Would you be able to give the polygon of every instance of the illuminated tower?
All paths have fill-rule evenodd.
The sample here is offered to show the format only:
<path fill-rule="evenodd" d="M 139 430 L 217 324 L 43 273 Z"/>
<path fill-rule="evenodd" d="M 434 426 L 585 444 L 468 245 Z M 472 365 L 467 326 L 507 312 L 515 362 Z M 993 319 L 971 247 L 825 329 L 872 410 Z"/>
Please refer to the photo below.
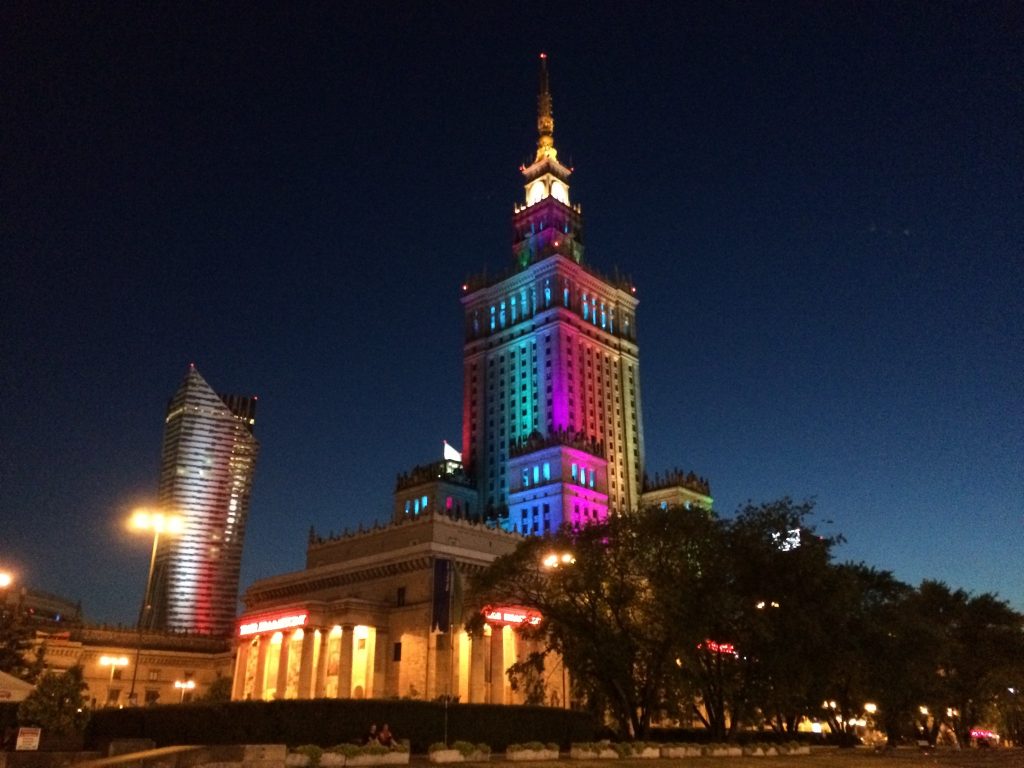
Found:
<path fill-rule="evenodd" d="M 256 397 L 217 395 L 192 365 L 169 404 L 165 420 L 159 498 L 162 510 L 182 516 L 184 528 L 179 535 L 160 538 L 152 584 L 151 608 L 144 623 L 152 628 L 213 634 L 231 634 L 236 616 L 241 555 L 258 443 L 253 435 Z"/>
<path fill-rule="evenodd" d="M 643 443 L 635 314 L 635 290 L 627 281 L 601 276 L 583 262 L 582 211 L 570 202 L 568 180 L 572 170 L 559 162 L 553 139 L 553 122 L 546 56 L 541 54 L 538 105 L 538 142 L 534 162 L 521 169 L 525 179 L 525 202 L 513 209 L 513 274 L 497 281 L 471 281 L 464 286 L 462 301 L 465 313 L 463 442 L 463 460 L 479 491 L 481 506 L 495 510 L 509 508 L 511 526 L 525 533 L 552 530 L 565 521 L 599 519 L 611 511 L 631 511 L 639 505 L 642 480 Z M 589 472 L 581 483 L 583 463 Z"/>

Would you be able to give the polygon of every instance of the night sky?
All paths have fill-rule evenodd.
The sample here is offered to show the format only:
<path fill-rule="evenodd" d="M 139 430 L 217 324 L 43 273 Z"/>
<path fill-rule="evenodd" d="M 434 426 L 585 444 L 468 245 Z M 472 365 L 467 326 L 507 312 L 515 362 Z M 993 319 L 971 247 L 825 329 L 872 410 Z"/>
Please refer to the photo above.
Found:
<path fill-rule="evenodd" d="M 215 390 L 259 395 L 256 433 L 262 444 L 246 538 L 242 584 L 302 567 L 310 524 L 323 534 L 387 520 L 396 473 L 440 457 L 442 439 L 461 443 L 461 284 L 466 276 L 509 265 L 512 204 L 524 198 L 518 167 L 534 155 L 538 52 L 549 53 L 558 157 L 575 168 L 571 197 L 583 206 L 587 261 L 606 273 L 617 267 L 636 280 L 647 471 L 678 467 L 709 477 L 717 511 L 729 516 L 747 499 L 814 498 L 819 529 L 847 537 L 837 556 L 887 569 L 912 584 L 928 577 L 1024 605 L 1024 4 L 888 2 L 485 4 L 383 3 L 269 4 L 6 4 L 0 12 L 0 565 L 16 569 L 21 583 L 81 601 L 90 620 L 132 623 L 142 597 L 151 540 L 123 531 L 129 509 L 155 500 L 165 405 L 193 362 Z"/>

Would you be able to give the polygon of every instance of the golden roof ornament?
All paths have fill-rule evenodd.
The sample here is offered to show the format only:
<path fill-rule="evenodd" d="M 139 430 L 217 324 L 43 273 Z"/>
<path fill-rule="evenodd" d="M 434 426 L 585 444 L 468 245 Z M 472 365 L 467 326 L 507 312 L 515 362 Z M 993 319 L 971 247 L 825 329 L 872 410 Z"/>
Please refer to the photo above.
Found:
<path fill-rule="evenodd" d="M 553 137 L 553 129 L 554 123 L 552 113 L 552 103 L 547 66 L 547 53 L 540 53 L 540 84 L 538 98 L 538 117 L 537 124 L 539 137 L 538 146 L 535 162 L 546 158 L 557 159 L 557 151 L 554 146 Z"/>

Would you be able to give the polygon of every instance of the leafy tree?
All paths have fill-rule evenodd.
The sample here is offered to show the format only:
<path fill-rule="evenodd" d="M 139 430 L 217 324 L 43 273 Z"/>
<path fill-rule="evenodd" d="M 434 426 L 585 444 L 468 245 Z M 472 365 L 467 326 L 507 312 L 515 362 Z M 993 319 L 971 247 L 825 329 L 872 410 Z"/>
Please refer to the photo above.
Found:
<path fill-rule="evenodd" d="M 878 647 L 882 644 L 878 634 L 884 633 L 884 618 L 911 588 L 895 579 L 890 572 L 877 570 L 862 564 L 845 563 L 833 566 L 828 580 L 827 603 L 820 627 L 824 640 L 814 657 L 825 664 L 815 664 L 815 673 L 820 676 L 817 694 L 808 698 L 808 707 L 823 714 L 833 733 L 838 734 L 842 745 L 852 745 L 857 738 L 849 725 L 849 720 L 861 716 L 866 702 L 876 703 L 877 687 L 872 672 Z"/>
<path fill-rule="evenodd" d="M 77 664 L 64 672 L 48 672 L 43 675 L 35 689 L 19 706 L 18 715 L 19 722 L 42 727 L 47 732 L 61 736 L 72 736 L 81 734 L 84 730 L 88 717 L 84 693 L 89 688 L 83 679 L 83 668 Z"/>
<path fill-rule="evenodd" d="M 473 585 L 479 602 L 514 602 L 537 610 L 544 616 L 540 625 L 523 630 L 546 639 L 550 649 L 559 653 L 574 679 L 576 688 L 591 704 L 607 706 L 625 736 L 640 737 L 648 730 L 653 712 L 678 702 L 680 652 L 686 648 L 695 649 L 706 637 L 704 612 L 714 600 L 703 582 L 711 572 L 702 571 L 703 551 L 719 535 L 716 520 L 702 511 L 652 509 L 575 529 L 564 529 L 551 537 L 526 539 L 512 554 L 499 558 Z M 543 562 L 550 553 L 570 553 L 575 561 L 545 569 Z"/>
<path fill-rule="evenodd" d="M 196 699 L 197 702 L 208 703 L 222 703 L 231 701 L 232 685 L 232 678 L 223 676 L 218 673 L 208 690 L 204 695 Z"/>
<path fill-rule="evenodd" d="M 930 739 L 933 743 L 940 724 L 945 721 L 954 727 L 960 740 L 966 744 L 973 726 L 983 723 L 1024 669 L 1024 616 L 1011 609 L 1007 603 L 988 593 L 973 597 L 961 589 L 953 590 L 941 582 L 923 581 L 916 597 L 919 613 L 931 626 L 932 636 L 938 638 L 932 649 L 933 683 L 925 700 L 933 717 Z M 956 714 L 951 717 L 946 714 L 950 711 Z"/>
<path fill-rule="evenodd" d="M 42 669 L 37 654 L 33 658 L 31 651 L 33 633 L 31 627 L 20 619 L 18 611 L 0 606 L 0 670 L 24 680 L 34 682 Z"/>

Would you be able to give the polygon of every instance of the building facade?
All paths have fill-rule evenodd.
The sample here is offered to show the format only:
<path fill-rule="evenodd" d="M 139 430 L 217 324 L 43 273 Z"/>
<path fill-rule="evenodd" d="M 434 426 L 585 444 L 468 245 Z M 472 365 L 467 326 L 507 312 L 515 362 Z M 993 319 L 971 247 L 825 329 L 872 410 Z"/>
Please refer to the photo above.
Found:
<path fill-rule="evenodd" d="M 178 703 L 190 701 L 208 694 L 212 685 L 220 678 L 230 678 L 235 651 L 229 638 L 191 635 L 101 627 L 76 627 L 66 631 L 37 631 L 35 643 L 44 647 L 44 661 L 48 669 L 62 671 L 80 664 L 88 689 L 85 695 L 93 707 Z"/>
<path fill-rule="evenodd" d="M 253 434 L 256 398 L 215 393 L 193 365 L 168 405 L 163 440 L 159 497 L 161 510 L 181 517 L 182 529 L 179 535 L 161 537 L 146 603 L 150 607 L 140 619 L 147 628 L 227 636 L 233 632 L 237 608 L 240 566 L 258 444 Z"/>
<path fill-rule="evenodd" d="M 403 697 L 429 699 L 450 695 L 463 702 L 520 703 L 522 695 L 512 690 L 505 670 L 538 648 L 514 630 L 516 626 L 535 617 L 515 606 L 476 606 L 466 602 L 463 590 L 467 577 L 486 568 L 496 557 L 512 551 L 521 538 L 497 528 L 429 511 L 420 515 L 370 530 L 325 540 L 311 534 L 304 570 L 259 581 L 245 593 L 245 610 L 235 631 L 238 648 L 234 677 L 233 699 Z M 558 668 L 550 673 L 544 701 L 561 704 L 567 700 L 567 678 Z M 486 610 L 486 625 L 472 634 L 464 628 L 471 612 Z"/>
<path fill-rule="evenodd" d="M 545 438 L 561 434 L 597 445 L 606 463 L 606 502 L 592 505 L 601 519 L 610 511 L 630 512 L 639 505 L 642 482 L 643 448 L 635 289 L 628 281 L 602 276 L 584 263 L 582 210 L 570 200 L 568 180 L 572 171 L 558 160 L 553 138 L 553 121 L 546 58 L 542 54 L 538 116 L 538 143 L 534 163 L 521 169 L 525 180 L 525 203 L 516 206 L 513 217 L 513 273 L 495 282 L 471 280 L 464 287 L 462 301 L 465 317 L 463 437 L 463 462 L 479 493 L 481 505 L 493 515 L 509 513 L 510 523 L 520 526 L 524 509 L 511 495 L 516 484 L 509 463 L 514 448 L 522 456 L 522 446 L 539 436 Z M 559 475 L 548 480 L 581 487 L 576 478 Z M 573 462 L 564 455 L 550 465 L 571 467 Z M 550 519 L 555 528 L 571 518 Z"/>

